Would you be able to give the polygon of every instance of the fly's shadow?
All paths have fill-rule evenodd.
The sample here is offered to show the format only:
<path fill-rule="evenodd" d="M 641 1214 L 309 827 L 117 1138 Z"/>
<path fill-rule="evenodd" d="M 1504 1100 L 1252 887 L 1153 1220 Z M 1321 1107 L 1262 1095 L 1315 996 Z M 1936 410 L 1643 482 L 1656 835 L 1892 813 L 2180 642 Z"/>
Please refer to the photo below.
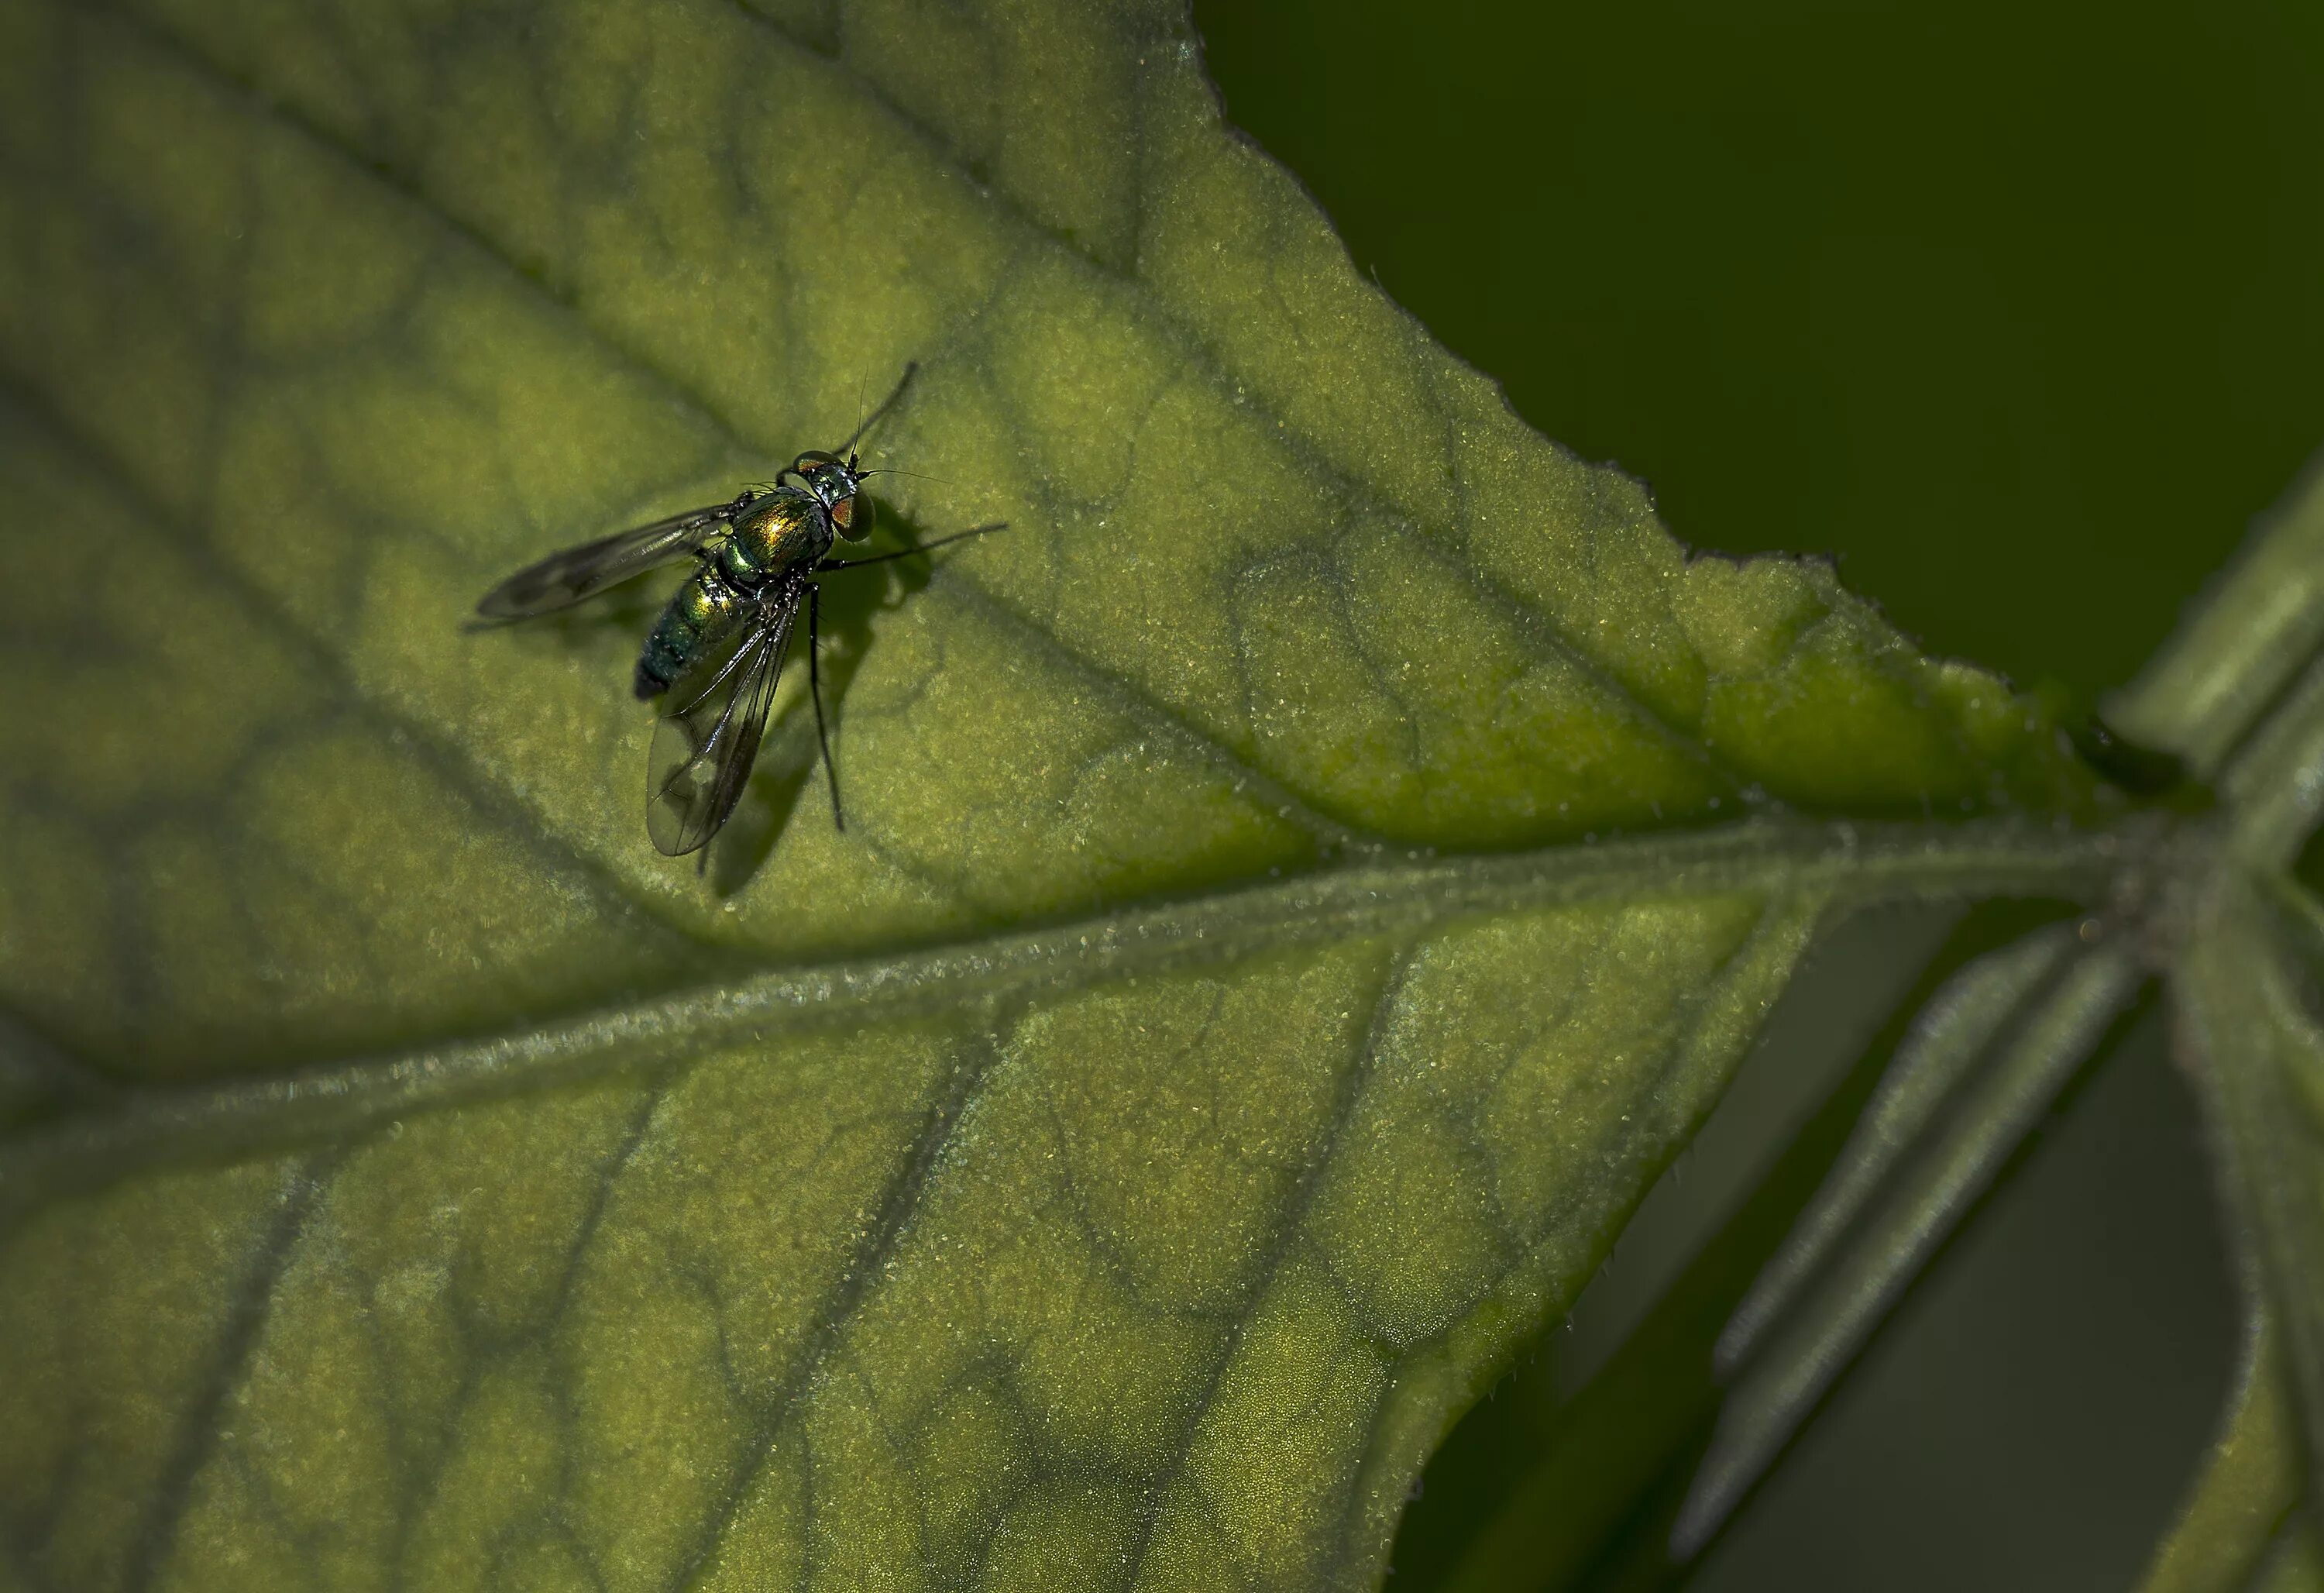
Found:
<path fill-rule="evenodd" d="M 715 894 L 724 899 L 740 892 L 758 873 L 814 788 L 821 784 L 815 709 L 807 690 L 793 695 L 768 732 L 746 792 L 726 824 L 706 848 L 708 879 Z M 862 571 L 835 571 L 820 581 L 821 689 L 843 801 L 847 789 L 843 749 L 845 699 L 872 644 L 875 616 L 898 607 L 930 584 L 942 551 L 887 560 Z M 903 546 L 940 540 L 921 535 L 918 525 L 883 505 L 882 526 L 893 526 Z M 788 672 L 807 676 L 807 638 L 795 637 Z M 874 559 L 897 551 L 884 533 L 862 557 Z M 807 820 L 833 821 L 825 803 L 808 801 Z"/>

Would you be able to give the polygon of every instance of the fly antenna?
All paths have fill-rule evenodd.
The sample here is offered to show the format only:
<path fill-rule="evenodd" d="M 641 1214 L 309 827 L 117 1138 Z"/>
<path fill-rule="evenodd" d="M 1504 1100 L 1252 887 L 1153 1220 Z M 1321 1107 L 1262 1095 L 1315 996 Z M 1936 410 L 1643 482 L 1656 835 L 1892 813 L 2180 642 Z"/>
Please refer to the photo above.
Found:
<path fill-rule="evenodd" d="M 850 456 L 860 440 L 891 412 L 903 397 L 918 369 L 918 363 L 914 361 L 908 364 L 899 380 L 885 399 L 861 421 L 855 431 L 833 452 L 841 457 Z"/>

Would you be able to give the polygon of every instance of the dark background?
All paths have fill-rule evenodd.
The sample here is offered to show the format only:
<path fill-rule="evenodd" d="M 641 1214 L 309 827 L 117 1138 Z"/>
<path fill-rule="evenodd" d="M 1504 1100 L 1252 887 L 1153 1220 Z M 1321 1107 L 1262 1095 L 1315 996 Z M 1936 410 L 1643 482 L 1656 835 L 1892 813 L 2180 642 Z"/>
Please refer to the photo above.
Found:
<path fill-rule="evenodd" d="M 1338 226 L 1355 261 L 1551 437 L 1649 481 L 1668 524 L 1698 547 L 1821 551 L 1929 651 L 1978 660 L 2080 709 L 2127 680 L 2324 436 L 2324 8 L 2243 0 L 2164 14 L 2092 5 L 1511 0 L 1196 0 L 1195 14 L 1230 118 L 1301 177 Z M 1923 1289 L 1694 1582 L 1697 1588 L 2116 1588 L 2132 1579 L 2204 1440 L 2230 1356 L 2232 1311 L 2191 1110 L 2152 1017 L 2106 1061 Z M 1398 1548 L 1397 1588 L 1432 1585 L 1489 1457 L 1480 1432 L 1504 1412 L 1457 1432 Z M 1544 1406 L 1560 1348 L 1549 1342 L 1496 1402 Z M 1771 1046 L 1754 1068 L 1820 1068 Z M 1702 1189 L 1694 1202 L 1714 1215 L 1731 1190 Z"/>

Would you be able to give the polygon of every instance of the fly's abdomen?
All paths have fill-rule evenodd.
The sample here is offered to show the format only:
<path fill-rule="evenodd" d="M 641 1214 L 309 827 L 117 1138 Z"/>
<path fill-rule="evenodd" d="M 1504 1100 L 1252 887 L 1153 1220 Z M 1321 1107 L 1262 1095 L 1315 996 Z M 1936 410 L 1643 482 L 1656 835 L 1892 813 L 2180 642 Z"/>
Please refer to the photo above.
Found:
<path fill-rule="evenodd" d="M 705 562 L 679 587 L 663 611 L 641 649 L 634 678 L 634 692 L 641 700 L 660 695 L 690 667 L 730 634 L 745 612 L 747 597 L 713 562 Z"/>

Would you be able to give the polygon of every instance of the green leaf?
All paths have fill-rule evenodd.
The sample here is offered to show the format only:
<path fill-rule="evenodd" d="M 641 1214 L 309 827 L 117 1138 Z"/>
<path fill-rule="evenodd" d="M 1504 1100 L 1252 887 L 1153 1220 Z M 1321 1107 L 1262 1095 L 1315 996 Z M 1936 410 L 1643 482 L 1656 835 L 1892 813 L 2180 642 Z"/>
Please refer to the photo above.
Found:
<path fill-rule="evenodd" d="M 2219 1431 L 2168 1537 L 2160 1544 L 2141 1584 L 2142 1593 L 2227 1593 L 2264 1584 L 2272 1545 L 2282 1541 L 2302 1489 L 2298 1424 L 2272 1327 L 2264 1310 L 2249 1311 L 2237 1375 Z"/>
<path fill-rule="evenodd" d="M 2102 888 L 2113 838 L 2055 827 L 2107 811 L 2044 723 L 1989 675 L 1922 660 L 1819 564 L 1688 560 L 1636 485 L 1545 444 L 1358 276 L 1290 180 L 1223 130 L 1175 5 L 276 5 L 139 4 L 111 12 L 27 0 L 0 14 L 0 639 L 12 670 L 0 863 L 6 1140 L 0 1143 L 0 1566 L 69 1586 L 758 1586 L 771 1581 L 1318 1586 L 1377 1579 L 1406 1486 L 1448 1421 L 1581 1286 L 1627 1211 L 1709 1106 L 1819 922 L 1879 897 Z M 647 600 L 524 631 L 465 633 L 475 594 L 546 550 L 733 489 L 850 429 L 861 400 L 915 358 L 924 373 L 877 445 L 889 501 L 921 533 L 1007 518 L 921 576 L 834 588 L 828 667 L 851 822 L 837 834 L 814 802 L 812 718 L 788 689 L 756 786 L 704 878 L 644 842 L 644 722 L 625 685 Z"/>

